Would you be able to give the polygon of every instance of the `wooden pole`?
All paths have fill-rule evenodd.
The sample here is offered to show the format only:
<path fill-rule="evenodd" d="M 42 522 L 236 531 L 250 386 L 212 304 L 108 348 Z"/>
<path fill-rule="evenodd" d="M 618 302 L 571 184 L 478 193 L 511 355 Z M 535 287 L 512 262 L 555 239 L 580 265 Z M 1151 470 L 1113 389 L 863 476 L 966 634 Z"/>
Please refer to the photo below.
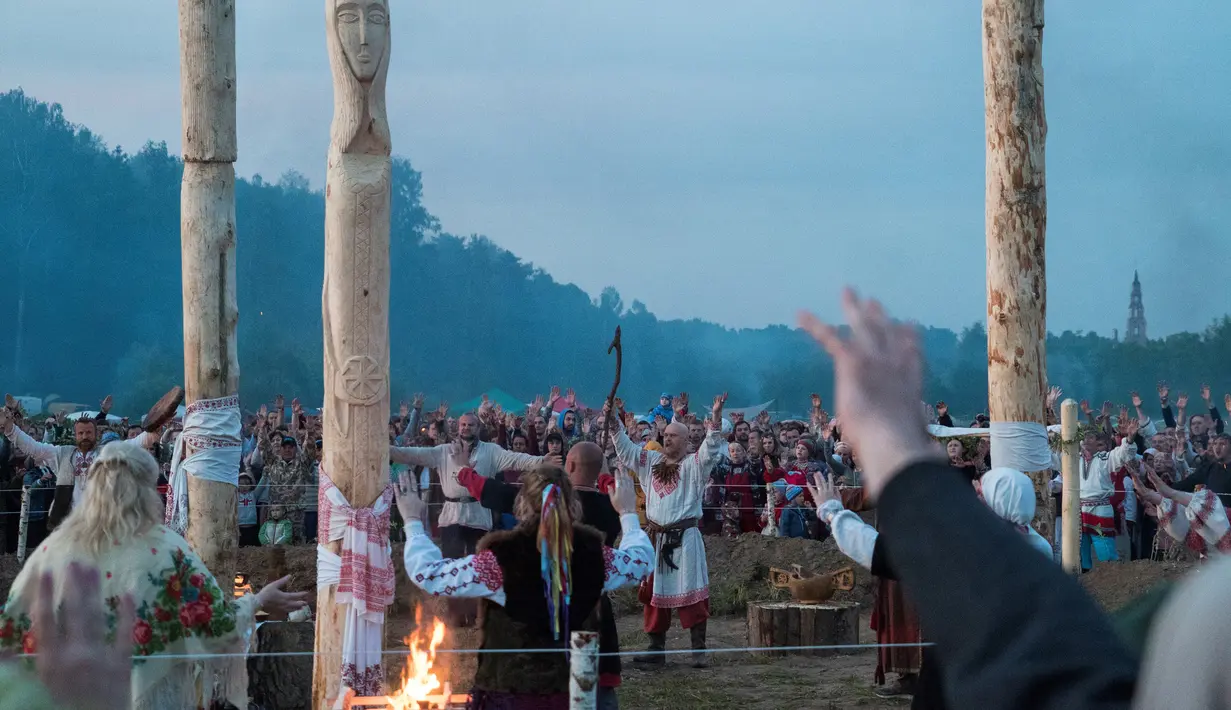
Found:
<path fill-rule="evenodd" d="M 391 182 L 391 143 L 385 107 L 385 90 L 390 50 L 389 11 L 387 0 L 325 0 L 327 46 L 334 88 L 334 113 L 330 131 L 326 183 L 324 284 L 322 298 L 324 354 L 323 479 L 327 474 L 353 509 L 372 507 L 390 481 L 387 423 L 390 415 L 388 318 L 390 274 L 389 257 Z M 347 685 L 361 696 L 378 696 L 383 674 L 380 665 L 342 668 L 345 607 L 334 603 L 338 585 L 318 583 L 313 709 L 331 708 L 339 695 L 345 672 Z M 340 554 L 340 543 L 320 534 L 320 544 L 334 554 Z M 374 634 L 383 639 L 383 629 Z"/>
<path fill-rule="evenodd" d="M 985 222 L 987 251 L 987 312 L 989 411 L 992 422 L 1045 423 L 1046 369 L 1046 299 L 1045 254 L 1046 203 L 1044 150 L 1047 129 L 1044 110 L 1042 56 L 1043 0 L 982 0 L 982 39 L 985 97 L 986 170 Z M 1025 471 L 1034 480 L 1038 502 L 1035 525 L 1039 533 L 1050 538 L 1053 523 L 1047 491 L 1049 471 Z"/>
<path fill-rule="evenodd" d="M 569 689 L 570 701 L 569 710 L 594 710 L 597 706 L 598 674 L 598 632 L 573 631 L 571 635 L 570 646 L 570 682 Z"/>
<path fill-rule="evenodd" d="M 181 228 L 183 312 L 186 405 L 204 399 L 216 399 L 237 394 L 239 373 L 236 341 L 237 307 L 236 303 L 234 167 L 236 156 L 236 93 L 234 0 L 179 0 L 183 146 L 184 169 L 181 196 Z M 186 479 L 190 504 L 186 539 L 217 579 L 230 580 L 234 578 L 237 542 L 237 486 L 190 476 Z"/>
<path fill-rule="evenodd" d="M 19 522 L 19 530 L 17 548 L 17 559 L 19 563 L 24 563 L 26 557 L 28 537 L 30 494 L 30 486 L 23 486 Z"/>
<path fill-rule="evenodd" d="M 1061 535 L 1061 551 L 1063 568 L 1070 574 L 1079 574 L 1081 570 L 1080 557 L 1080 500 L 1079 445 L 1076 441 L 1079 420 L 1077 401 L 1067 398 L 1061 405 L 1061 437 L 1063 443 L 1062 474 Z"/>

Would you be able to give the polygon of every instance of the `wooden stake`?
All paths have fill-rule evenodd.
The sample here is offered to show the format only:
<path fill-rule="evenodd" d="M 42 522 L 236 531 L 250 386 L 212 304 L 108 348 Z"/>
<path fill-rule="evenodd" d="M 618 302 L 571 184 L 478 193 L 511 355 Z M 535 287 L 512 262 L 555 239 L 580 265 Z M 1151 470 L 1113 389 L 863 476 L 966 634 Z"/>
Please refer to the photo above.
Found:
<path fill-rule="evenodd" d="M 1046 293 L 1045 258 L 1046 203 L 1044 150 L 1047 129 L 1044 111 L 1042 57 L 1043 0 L 982 0 L 982 39 L 985 97 L 986 163 L 987 322 L 989 395 L 989 412 L 992 422 L 1045 422 L 1046 370 Z M 1038 502 L 1035 525 L 1039 533 L 1050 538 L 1053 522 L 1047 487 L 1049 471 L 1026 472 L 1034 480 Z"/>
<path fill-rule="evenodd" d="M 239 372 L 236 341 L 237 312 L 234 251 L 236 238 L 233 164 L 237 156 L 236 133 L 236 93 L 234 0 L 179 0 L 179 14 L 184 168 L 181 196 L 181 226 L 183 310 L 186 403 L 238 394 Z M 231 580 L 235 572 L 237 540 L 237 488 L 233 485 L 189 476 L 187 482 L 190 505 L 186 539 L 217 579 Z"/>
<path fill-rule="evenodd" d="M 1078 403 L 1072 399 L 1066 399 L 1061 406 L 1061 436 L 1064 443 L 1062 465 L 1061 544 L 1062 564 L 1067 573 L 1079 575 L 1081 570 L 1080 557 L 1080 479 L 1079 444 L 1075 441 L 1078 429 Z"/>
<path fill-rule="evenodd" d="M 597 705 L 598 675 L 598 632 L 575 631 L 571 633 L 570 646 L 570 684 L 569 689 L 570 699 L 569 710 L 594 710 Z"/>
<path fill-rule="evenodd" d="M 334 113 L 331 127 L 325 195 L 325 269 L 322 302 L 324 346 L 323 476 L 327 474 L 354 510 L 372 506 L 390 482 L 387 424 L 390 415 L 388 318 L 390 275 L 391 142 L 385 107 L 385 90 L 390 51 L 389 12 L 387 0 L 325 0 L 327 45 L 334 90 Z M 341 690 L 344 610 L 334 602 L 337 585 L 319 586 L 313 683 L 313 709 L 332 707 Z M 340 543 L 320 535 L 320 544 L 340 555 Z M 376 676 L 379 668 L 354 669 L 358 676 Z M 358 695 L 376 694 L 376 688 L 355 688 Z M 323 530 L 329 524 L 323 517 L 319 523 Z"/>

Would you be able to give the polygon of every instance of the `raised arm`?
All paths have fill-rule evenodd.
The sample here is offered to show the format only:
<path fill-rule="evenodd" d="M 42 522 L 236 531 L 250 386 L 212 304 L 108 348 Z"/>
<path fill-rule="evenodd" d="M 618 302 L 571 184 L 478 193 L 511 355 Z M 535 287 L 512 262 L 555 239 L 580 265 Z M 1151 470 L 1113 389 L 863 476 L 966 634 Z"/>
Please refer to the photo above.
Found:
<path fill-rule="evenodd" d="M 654 565 L 654 550 L 647 535 L 641 530 L 636 512 L 620 514 L 622 537 L 618 549 L 604 548 L 606 574 L 604 584 L 604 592 L 610 592 L 625 586 L 636 584 L 650 575 Z"/>
<path fill-rule="evenodd" d="M 421 466 L 433 468 L 439 468 L 443 466 L 443 462 L 447 455 L 448 444 L 443 444 L 435 447 L 404 447 L 390 446 L 390 460 L 394 462 L 414 466 Z"/>
<path fill-rule="evenodd" d="M 56 457 L 57 446 L 36 441 L 10 421 L 0 422 L 0 428 L 6 436 L 21 453 L 34 459 L 39 465 L 48 466 L 54 466 Z M 0 413 L 0 417 L 4 417 L 5 413 Z"/>
<path fill-rule="evenodd" d="M 404 564 L 411 582 L 429 595 L 450 597 L 485 598 L 503 606 L 507 597 L 503 588 L 503 573 L 495 555 L 489 550 L 458 559 L 445 559 L 426 531 L 421 520 L 413 519 L 408 521 L 406 529 L 407 539 L 404 552 Z"/>
<path fill-rule="evenodd" d="M 615 450 L 617 458 L 622 465 L 640 481 L 648 480 L 652 469 L 663 457 L 657 452 L 644 449 L 629 439 L 622 423 L 618 421 L 614 423 L 615 431 Z"/>
<path fill-rule="evenodd" d="M 545 463 L 546 457 L 514 452 L 501 448 L 497 446 L 494 458 L 497 471 L 510 470 L 530 471 Z"/>

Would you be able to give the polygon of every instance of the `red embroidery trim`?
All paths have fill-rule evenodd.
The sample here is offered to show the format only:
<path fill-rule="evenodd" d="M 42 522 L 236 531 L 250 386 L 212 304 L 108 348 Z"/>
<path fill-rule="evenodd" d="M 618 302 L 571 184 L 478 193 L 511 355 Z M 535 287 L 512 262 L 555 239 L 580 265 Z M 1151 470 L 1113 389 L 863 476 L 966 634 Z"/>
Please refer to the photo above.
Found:
<path fill-rule="evenodd" d="M 488 549 L 475 555 L 472 562 L 474 570 L 480 583 L 484 584 L 490 591 L 496 591 L 503 586 L 503 572 L 495 555 Z"/>

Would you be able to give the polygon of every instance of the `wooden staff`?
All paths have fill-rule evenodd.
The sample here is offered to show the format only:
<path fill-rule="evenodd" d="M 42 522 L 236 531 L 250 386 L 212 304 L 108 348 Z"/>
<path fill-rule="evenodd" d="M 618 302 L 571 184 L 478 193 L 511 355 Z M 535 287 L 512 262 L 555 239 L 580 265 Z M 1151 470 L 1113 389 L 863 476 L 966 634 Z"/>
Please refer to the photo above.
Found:
<path fill-rule="evenodd" d="M 607 400 L 607 416 L 604 423 L 604 444 L 610 440 L 610 432 L 613 420 L 616 415 L 614 401 L 621 380 L 622 364 L 622 351 L 621 328 L 617 326 L 611 343 L 608 349 L 609 356 L 614 349 L 616 357 L 616 366 L 614 382 Z"/>

